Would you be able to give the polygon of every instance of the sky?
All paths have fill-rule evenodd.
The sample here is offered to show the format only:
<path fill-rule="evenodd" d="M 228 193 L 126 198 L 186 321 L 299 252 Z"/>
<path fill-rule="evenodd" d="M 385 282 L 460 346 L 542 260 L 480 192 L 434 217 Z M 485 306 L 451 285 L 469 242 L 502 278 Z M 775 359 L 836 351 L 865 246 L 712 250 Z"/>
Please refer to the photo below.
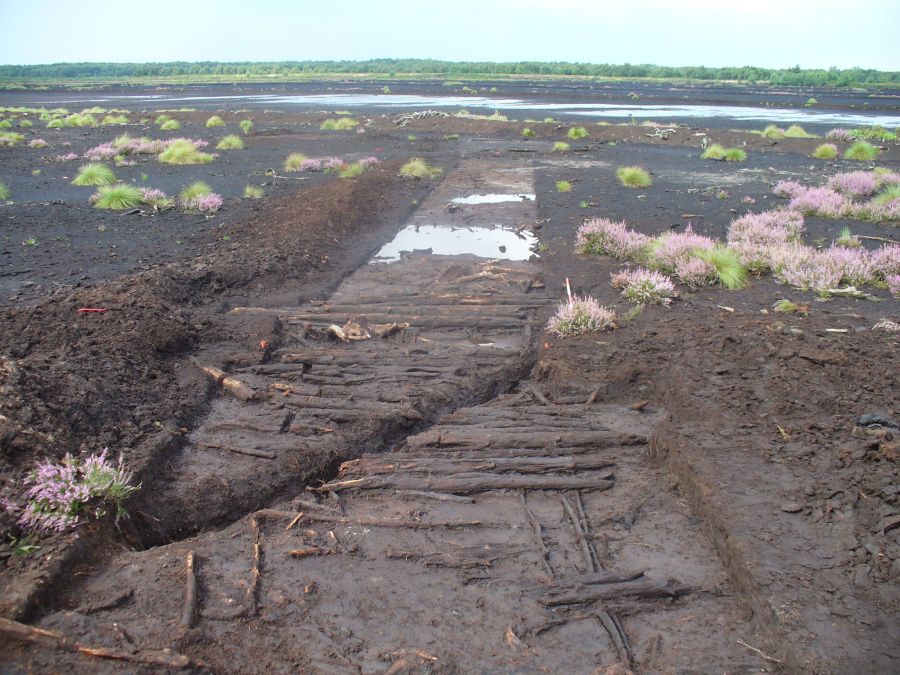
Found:
<path fill-rule="evenodd" d="M 47 0 L 0 0 L 0 64 L 79 62 L 350 60 L 374 58 L 429 58 L 458 61 L 559 61 L 680 65 L 828 68 L 832 66 L 900 70 L 900 2 L 896 0 L 707 0 L 361 0 L 152 0 L 148 2 Z"/>

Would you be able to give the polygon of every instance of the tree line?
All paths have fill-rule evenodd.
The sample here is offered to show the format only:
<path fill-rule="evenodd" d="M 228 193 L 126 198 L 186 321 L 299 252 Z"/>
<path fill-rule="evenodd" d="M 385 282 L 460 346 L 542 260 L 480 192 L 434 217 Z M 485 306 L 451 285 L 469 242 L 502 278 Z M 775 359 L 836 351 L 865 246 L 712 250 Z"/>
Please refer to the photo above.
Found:
<path fill-rule="evenodd" d="M 423 59 L 373 59 L 360 61 L 204 62 L 124 63 L 63 63 L 36 65 L 0 65 L 0 80 L 52 79 L 59 80 L 92 78 L 115 79 L 120 78 L 205 76 L 274 77 L 282 76 L 286 78 L 327 74 L 369 74 L 389 77 L 397 75 L 496 76 L 525 75 L 563 76 L 572 75 L 589 77 L 683 79 L 706 81 L 730 81 L 798 86 L 854 86 L 900 84 L 900 72 L 858 68 L 803 69 L 798 66 L 784 69 L 772 69 L 753 67 L 662 66 L 646 64 L 603 64 L 556 62 L 457 62 Z"/>

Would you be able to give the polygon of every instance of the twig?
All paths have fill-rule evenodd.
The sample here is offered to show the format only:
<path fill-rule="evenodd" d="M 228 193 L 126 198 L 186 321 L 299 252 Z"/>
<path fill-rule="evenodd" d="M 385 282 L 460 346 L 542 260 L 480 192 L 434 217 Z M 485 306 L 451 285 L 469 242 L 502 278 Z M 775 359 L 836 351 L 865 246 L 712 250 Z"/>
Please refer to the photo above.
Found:
<path fill-rule="evenodd" d="M 187 553 L 185 568 L 186 570 L 185 593 L 184 607 L 181 620 L 181 624 L 184 629 L 190 628 L 194 623 L 197 612 L 197 581 L 195 565 L 195 555 L 193 551 Z"/>
<path fill-rule="evenodd" d="M 538 542 L 541 553 L 542 562 L 546 571 L 552 580 L 554 576 L 554 572 L 548 558 L 548 552 L 542 536 L 542 529 L 540 523 L 527 504 L 526 495 L 526 491 L 522 490 L 519 494 L 522 505 L 528 519 L 536 540 Z"/>
<path fill-rule="evenodd" d="M 877 241 L 893 244 L 900 244 L 900 242 L 887 238 L 872 236 L 856 235 L 857 238 L 862 239 Z"/>
<path fill-rule="evenodd" d="M 768 661 L 780 664 L 784 664 L 784 661 L 770 656 L 766 654 L 761 650 L 749 644 L 741 639 L 737 639 L 737 643 L 747 648 L 756 653 L 764 659 Z"/>
<path fill-rule="evenodd" d="M 250 616 L 255 616 L 258 610 L 257 603 L 257 593 L 260 576 L 261 551 L 260 530 L 259 524 L 255 515 L 250 518 L 251 531 L 253 534 L 254 540 L 253 557 L 251 567 L 251 582 L 247 590 L 247 610 Z"/>

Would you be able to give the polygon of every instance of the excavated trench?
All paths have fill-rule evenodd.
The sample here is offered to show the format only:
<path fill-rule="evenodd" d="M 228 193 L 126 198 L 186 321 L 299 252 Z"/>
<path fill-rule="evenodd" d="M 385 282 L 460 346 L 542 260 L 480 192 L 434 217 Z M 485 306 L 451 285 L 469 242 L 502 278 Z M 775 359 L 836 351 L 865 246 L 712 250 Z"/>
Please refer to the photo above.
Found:
<path fill-rule="evenodd" d="M 174 542 L 116 556 L 83 576 L 38 625 L 130 656 L 128 668 L 197 667 L 217 672 L 585 672 L 615 664 L 645 672 L 759 672 L 768 666 L 763 656 L 741 644 L 759 635 L 750 610 L 737 595 L 715 547 L 669 475 L 647 452 L 652 433 L 667 414 L 647 402 L 597 401 L 596 391 L 573 389 L 549 398 L 528 374 L 534 364 L 533 331 L 556 301 L 545 292 L 540 266 L 478 235 L 468 239 L 474 250 L 452 254 L 416 250 L 378 258 L 346 278 L 328 300 L 291 307 L 241 307 L 229 311 L 228 322 L 267 321 L 277 339 L 254 355 L 213 352 L 197 355 L 197 366 L 209 369 L 225 387 L 201 425 L 189 433 L 173 461 L 156 477 L 157 488 L 140 503 L 149 543 Z M 403 232 L 491 230 L 518 235 L 536 219 L 532 167 L 526 160 L 463 160 L 424 201 Z M 115 662 L 72 658 L 72 671 L 119 671 Z M 55 662 L 44 652 L 25 649 L 18 656 L 38 671 Z"/>

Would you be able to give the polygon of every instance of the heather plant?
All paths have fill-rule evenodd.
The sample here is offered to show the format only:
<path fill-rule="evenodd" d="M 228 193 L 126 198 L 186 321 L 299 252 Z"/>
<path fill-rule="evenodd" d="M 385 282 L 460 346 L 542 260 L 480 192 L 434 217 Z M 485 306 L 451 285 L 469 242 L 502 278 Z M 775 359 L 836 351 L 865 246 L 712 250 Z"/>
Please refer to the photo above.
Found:
<path fill-rule="evenodd" d="M 875 263 L 867 250 L 860 248 L 846 248 L 833 246 L 820 253 L 823 264 L 833 269 L 835 273 L 840 275 L 839 282 L 845 283 L 856 286 L 872 283 L 877 277 Z"/>
<path fill-rule="evenodd" d="M 900 274 L 900 245 L 894 244 L 887 244 L 871 252 L 870 256 L 875 272 L 877 278 L 885 278 L 888 276 Z"/>
<path fill-rule="evenodd" d="M 711 248 L 697 250 L 697 257 L 713 266 L 716 270 L 716 274 L 720 284 L 730 290 L 734 290 L 746 287 L 748 280 L 748 272 L 737 254 L 723 245 L 719 244 Z"/>
<path fill-rule="evenodd" d="M 804 226 L 803 216 L 798 212 L 790 210 L 773 210 L 755 214 L 749 213 L 734 220 L 728 227 L 727 239 L 728 247 L 735 252 L 741 261 L 750 271 L 761 272 L 771 267 L 773 263 L 772 255 L 775 250 L 781 249 L 791 243 L 800 242 Z"/>
<path fill-rule="evenodd" d="M 608 308 L 599 304 L 596 299 L 589 295 L 584 297 L 571 296 L 567 302 L 560 304 L 556 313 L 548 322 L 546 331 L 562 338 L 597 332 L 614 328 L 616 319 L 615 312 Z"/>
<path fill-rule="evenodd" d="M 430 179 L 435 178 L 442 173 L 442 169 L 438 167 L 431 167 L 424 159 L 418 158 L 413 158 L 402 166 L 399 172 L 400 176 L 405 178 L 422 179 Z"/>
<path fill-rule="evenodd" d="M 798 125 L 790 125 L 784 132 L 784 136 L 788 138 L 816 138 L 816 136 L 805 131 L 802 126 Z"/>
<path fill-rule="evenodd" d="M 854 171 L 834 175 L 828 182 L 828 187 L 836 191 L 849 196 L 868 196 L 874 194 L 877 189 L 877 182 L 876 177 L 873 173 L 864 171 Z"/>
<path fill-rule="evenodd" d="M 833 160 L 837 158 L 838 154 L 838 150 L 837 146 L 831 143 L 825 143 L 825 144 L 818 145 L 812 154 L 812 157 L 824 160 Z"/>
<path fill-rule="evenodd" d="M 79 169 L 78 173 L 72 182 L 73 185 L 84 186 L 96 186 L 109 185 L 115 183 L 117 179 L 113 171 L 108 167 L 100 163 L 93 162 L 84 165 Z"/>
<path fill-rule="evenodd" d="M 846 214 L 848 205 L 846 199 L 839 193 L 828 187 L 817 187 L 815 188 L 808 188 L 793 197 L 788 205 L 789 209 L 795 210 L 807 215 L 817 215 L 830 218 L 836 218 Z"/>
<path fill-rule="evenodd" d="M 220 195 L 213 193 L 199 198 L 190 206 L 190 210 L 195 210 L 206 215 L 210 215 L 218 211 L 223 206 L 224 201 Z"/>
<path fill-rule="evenodd" d="M 779 140 L 785 138 L 785 131 L 776 125 L 768 125 L 762 132 L 762 136 L 774 140 Z"/>
<path fill-rule="evenodd" d="M 637 261 L 644 258 L 652 239 L 642 233 L 629 229 L 624 221 L 616 222 L 601 218 L 594 218 L 586 221 L 580 226 L 576 234 L 576 249 L 579 253 L 597 255 L 609 255 L 617 259 Z"/>
<path fill-rule="evenodd" d="M 174 207 L 175 203 L 174 199 L 161 190 L 152 188 L 139 188 L 143 204 L 149 206 L 155 210 L 162 210 Z"/>
<path fill-rule="evenodd" d="M 856 141 L 844 152 L 844 158 L 849 160 L 864 161 L 874 161 L 879 153 L 878 148 L 865 141 Z"/>
<path fill-rule="evenodd" d="M 300 162 L 298 170 L 302 172 L 317 172 L 323 170 L 323 160 L 318 158 L 308 158 L 310 159 L 305 159 Z"/>
<path fill-rule="evenodd" d="M 374 165 L 379 163 L 379 161 L 376 157 L 372 156 L 368 156 L 360 159 L 358 163 L 367 168 Z"/>
<path fill-rule="evenodd" d="M 221 196 L 213 192 L 209 185 L 201 181 L 196 181 L 183 189 L 179 194 L 179 201 L 183 209 L 190 211 L 194 211 L 206 214 L 212 214 L 219 210 L 223 204 L 223 200 Z"/>
<path fill-rule="evenodd" d="M 183 188 L 179 195 L 179 201 L 184 208 L 188 208 L 186 205 L 194 202 L 201 197 L 209 195 L 213 193 L 212 188 L 206 183 L 202 181 L 196 181 Z"/>
<path fill-rule="evenodd" d="M 344 131 L 352 129 L 358 126 L 358 121 L 354 119 L 346 117 L 341 117 L 336 119 L 325 119 L 320 125 L 320 130 L 329 130 Z"/>
<path fill-rule="evenodd" d="M 639 305 L 669 305 L 671 300 L 678 295 L 673 282 L 668 276 L 654 270 L 639 268 L 631 270 L 624 270 L 612 275 L 612 284 L 614 288 L 620 289 L 625 298 Z"/>
<path fill-rule="evenodd" d="M 198 145 L 187 139 L 175 139 L 159 154 L 158 161 L 162 163 L 181 165 L 188 165 L 208 163 L 213 161 L 213 155 L 202 152 L 198 149 Z"/>
<path fill-rule="evenodd" d="M 565 142 L 560 141 L 553 144 L 552 152 L 566 152 L 570 150 L 570 145 Z"/>
<path fill-rule="evenodd" d="M 160 131 L 172 131 L 181 129 L 181 123 L 177 120 L 173 119 L 169 119 L 160 125 Z"/>
<path fill-rule="evenodd" d="M 836 269 L 833 265 L 829 265 L 822 255 L 811 250 L 804 256 L 799 256 L 794 259 L 788 260 L 773 269 L 775 280 L 803 291 L 812 291 L 823 294 L 837 286 L 840 282 L 842 275 L 841 271 Z"/>
<path fill-rule="evenodd" d="M 220 127 L 224 127 L 225 123 L 223 119 L 217 115 L 212 115 L 206 122 L 206 128 Z"/>
<path fill-rule="evenodd" d="M 572 127 L 568 129 L 567 133 L 567 137 L 571 140 L 578 140 L 584 138 L 588 136 L 588 131 L 583 127 Z"/>
<path fill-rule="evenodd" d="M 84 151 L 83 157 L 93 162 L 97 162 L 108 161 L 120 154 L 120 150 L 109 143 L 104 143 Z"/>
<path fill-rule="evenodd" d="M 223 137 L 216 146 L 216 150 L 227 150 L 244 149 L 245 147 L 244 141 L 237 135 L 231 134 Z"/>
<path fill-rule="evenodd" d="M 900 299 L 900 274 L 893 275 L 889 275 L 885 277 L 885 282 L 888 287 L 888 289 L 892 296 L 897 299 Z"/>
<path fill-rule="evenodd" d="M 838 141 L 842 142 L 851 140 L 850 131 L 846 129 L 842 128 L 835 128 L 826 133 L 825 137 L 827 140 Z"/>
<path fill-rule="evenodd" d="M 247 184 L 243 191 L 243 197 L 249 199 L 259 199 L 264 196 L 264 192 L 262 188 L 258 186 Z"/>
<path fill-rule="evenodd" d="M 652 186 L 652 181 L 648 172 L 639 166 L 629 166 L 627 167 L 618 167 L 616 174 L 618 179 L 623 186 L 633 188 L 646 188 Z"/>
<path fill-rule="evenodd" d="M 717 143 L 713 143 L 707 147 L 701 155 L 702 159 L 725 160 L 725 147 Z"/>
<path fill-rule="evenodd" d="M 715 241 L 708 237 L 694 233 L 692 226 L 689 224 L 683 233 L 669 232 L 664 233 L 655 239 L 651 245 L 648 259 L 648 263 L 653 267 L 670 273 L 675 271 L 679 263 L 683 263 L 695 258 L 697 250 L 713 248 Z"/>
<path fill-rule="evenodd" d="M 239 122 L 239 126 L 244 134 L 248 135 L 253 126 L 253 122 L 248 119 L 247 120 L 243 120 Z"/>
<path fill-rule="evenodd" d="M 9 200 L 11 194 L 10 190 L 6 184 L 0 181 L 0 201 L 4 201 Z"/>
<path fill-rule="evenodd" d="M 283 164 L 284 171 L 293 172 L 300 171 L 303 163 L 307 159 L 306 155 L 298 152 L 288 154 Z"/>
<path fill-rule="evenodd" d="M 572 185 L 570 181 L 565 180 L 561 180 L 556 182 L 555 187 L 558 192 L 570 192 L 572 189 Z"/>
<path fill-rule="evenodd" d="M 132 209 L 140 206 L 143 202 L 143 196 L 141 192 L 137 187 L 124 183 L 117 183 L 112 185 L 104 185 L 100 187 L 96 193 L 92 196 L 91 201 L 95 208 L 114 210 Z"/>
<path fill-rule="evenodd" d="M 737 148 L 727 148 L 724 153 L 724 160 L 730 162 L 734 161 L 741 162 L 747 160 L 747 153 L 743 149 Z"/>
<path fill-rule="evenodd" d="M 679 260 L 675 266 L 674 272 L 679 281 L 690 287 L 695 289 L 714 284 L 718 278 L 718 273 L 716 267 L 700 258 L 695 257 L 685 260 Z"/>
<path fill-rule="evenodd" d="M 795 181 L 785 180 L 778 182 L 773 189 L 774 195 L 785 198 L 793 198 L 805 192 L 809 188 Z"/>
<path fill-rule="evenodd" d="M 133 474 L 127 470 L 122 455 L 115 465 L 107 457 L 108 449 L 104 448 L 100 453 L 96 453 L 82 461 L 67 454 L 61 463 L 39 462 L 25 482 L 31 486 L 27 493 L 28 502 L 18 520 L 20 526 L 25 530 L 37 532 L 62 532 L 78 525 L 86 515 L 102 517 L 110 507 L 116 510 L 116 520 L 124 514 L 123 502 L 140 489 L 141 485 L 131 485 Z"/>
<path fill-rule="evenodd" d="M 40 138 L 34 138 L 29 143 L 29 147 L 36 148 L 43 148 L 47 146 L 47 142 Z"/>

